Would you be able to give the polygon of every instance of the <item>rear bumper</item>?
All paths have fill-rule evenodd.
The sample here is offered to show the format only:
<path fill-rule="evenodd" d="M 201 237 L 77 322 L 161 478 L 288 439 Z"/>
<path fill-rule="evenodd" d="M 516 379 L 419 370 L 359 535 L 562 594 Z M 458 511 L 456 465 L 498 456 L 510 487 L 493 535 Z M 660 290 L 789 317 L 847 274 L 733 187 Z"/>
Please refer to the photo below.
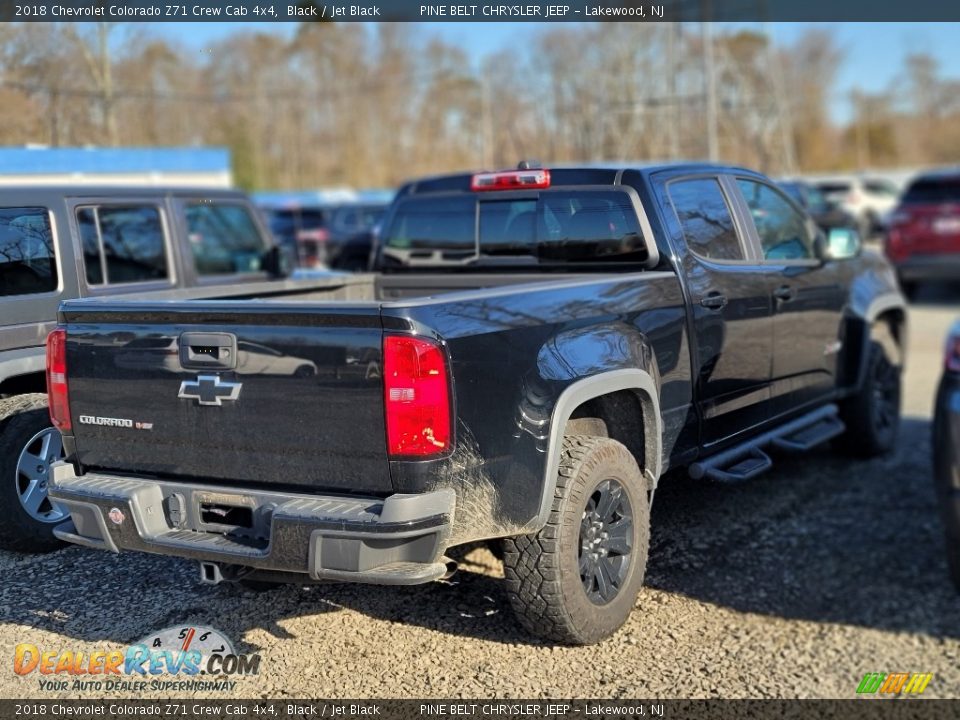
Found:
<path fill-rule="evenodd" d="M 442 561 L 455 510 L 455 493 L 450 488 L 422 494 L 394 495 L 380 499 L 254 491 L 187 483 L 128 478 L 92 473 L 76 476 L 72 464 L 55 464 L 49 497 L 68 508 L 72 521 L 57 528 L 54 534 L 66 541 L 109 551 L 136 550 L 277 573 L 305 574 L 311 579 L 393 584 L 416 584 L 437 579 L 447 572 Z M 216 509 L 239 508 L 239 525 L 220 525 Z"/>
<path fill-rule="evenodd" d="M 905 281 L 942 280 L 960 279 L 960 253 L 954 254 L 945 253 L 933 255 L 915 255 L 895 265 L 898 276 Z"/>

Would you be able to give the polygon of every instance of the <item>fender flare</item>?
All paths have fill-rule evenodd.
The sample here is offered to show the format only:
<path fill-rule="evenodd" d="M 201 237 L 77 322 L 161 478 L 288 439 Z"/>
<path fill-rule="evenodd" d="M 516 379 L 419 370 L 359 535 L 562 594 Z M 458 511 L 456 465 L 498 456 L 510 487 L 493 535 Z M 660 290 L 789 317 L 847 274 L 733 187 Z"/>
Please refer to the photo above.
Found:
<path fill-rule="evenodd" d="M 563 442 L 564 427 L 576 408 L 588 401 L 601 396 L 624 390 L 634 391 L 640 400 L 643 412 L 645 453 L 644 474 L 650 490 L 655 488 L 662 471 L 662 425 L 658 389 L 653 377 L 646 371 L 634 368 L 614 370 L 578 380 L 567 387 L 558 398 L 551 415 L 550 433 L 544 477 L 540 500 L 539 513 L 526 531 L 534 532 L 543 527 L 548 520 L 556 487 Z"/>
<path fill-rule="evenodd" d="M 877 320 L 884 314 L 891 311 L 900 311 L 906 316 L 908 305 L 900 292 L 895 291 L 879 295 L 871 301 L 861 319 L 863 324 L 860 356 L 857 363 L 857 372 L 854 387 L 858 391 L 862 388 L 865 380 L 869 356 L 869 350 Z M 901 330 L 899 357 L 890 357 L 891 362 L 903 364 L 905 359 L 906 331 L 906 320 Z M 885 346 L 884 350 L 890 355 L 892 351 L 890 347 Z"/>
<path fill-rule="evenodd" d="M 900 292 L 895 291 L 885 293 L 874 298 L 869 304 L 864 315 L 864 319 L 868 324 L 872 324 L 882 314 L 890 310 L 902 310 L 905 314 L 907 310 L 907 302 Z"/>

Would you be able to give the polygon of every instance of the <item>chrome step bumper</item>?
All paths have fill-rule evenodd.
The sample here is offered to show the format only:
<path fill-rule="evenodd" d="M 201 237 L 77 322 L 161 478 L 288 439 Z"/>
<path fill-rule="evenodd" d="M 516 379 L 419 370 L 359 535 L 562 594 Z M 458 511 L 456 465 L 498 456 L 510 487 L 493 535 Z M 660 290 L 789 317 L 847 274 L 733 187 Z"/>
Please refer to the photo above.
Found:
<path fill-rule="evenodd" d="M 68 509 L 72 520 L 54 530 L 57 537 L 84 546 L 113 551 L 134 550 L 286 573 L 302 573 L 313 579 L 393 584 L 416 584 L 440 578 L 448 572 L 443 557 L 455 510 L 455 493 L 449 489 L 410 495 L 398 494 L 382 498 L 318 496 L 88 473 L 77 477 L 71 464 L 59 463 L 54 466 L 49 497 Z M 207 506 L 241 508 L 250 520 L 242 527 L 221 525 L 202 509 Z"/>

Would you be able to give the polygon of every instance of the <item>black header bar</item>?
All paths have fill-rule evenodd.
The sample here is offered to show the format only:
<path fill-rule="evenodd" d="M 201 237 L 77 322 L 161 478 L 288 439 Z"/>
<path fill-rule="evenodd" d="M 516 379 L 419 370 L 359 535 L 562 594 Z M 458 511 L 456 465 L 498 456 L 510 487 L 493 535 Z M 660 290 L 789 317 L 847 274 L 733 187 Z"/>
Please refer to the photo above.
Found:
<path fill-rule="evenodd" d="M 960 3 L 941 0 L 703 0 L 505 0 L 501 2 L 405 0 L 357 0 L 353 2 L 316 0 L 293 0 L 289 2 L 273 2 L 269 0 L 195 0 L 154 2 L 150 0 L 23 0 L 0 0 L 0 21 L 47 22 L 88 22 L 111 21 L 138 22 L 381 22 L 510 22 L 665 22 L 676 21 L 879 22 L 960 21 Z"/>

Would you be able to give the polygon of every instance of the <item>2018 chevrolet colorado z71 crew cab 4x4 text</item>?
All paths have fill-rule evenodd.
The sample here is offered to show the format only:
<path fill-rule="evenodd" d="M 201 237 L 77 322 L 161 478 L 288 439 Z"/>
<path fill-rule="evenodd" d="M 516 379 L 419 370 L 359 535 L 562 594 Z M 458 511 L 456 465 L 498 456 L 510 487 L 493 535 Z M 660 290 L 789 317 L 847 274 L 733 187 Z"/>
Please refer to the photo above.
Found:
<path fill-rule="evenodd" d="M 476 540 L 502 539 L 507 591 L 523 625 L 558 643 L 593 643 L 620 628 L 634 605 L 646 569 L 651 501 L 659 479 L 671 467 L 720 482 L 749 479 L 770 467 L 772 451 L 802 451 L 834 438 L 865 456 L 889 450 L 897 438 L 905 309 L 893 272 L 880 255 L 861 253 L 856 235 L 843 230 L 825 238 L 804 212 L 764 176 L 732 166 L 684 165 L 655 167 L 536 169 L 427 178 L 404 186 L 385 217 L 378 253 L 379 274 L 332 278 L 306 296 L 274 295 L 251 300 L 211 300 L 189 290 L 179 302 L 69 300 L 47 345 L 50 406 L 68 455 L 54 469 L 51 496 L 71 512 L 72 523 L 56 530 L 61 539 L 108 550 L 139 550 L 198 559 L 204 579 L 279 581 L 339 580 L 389 584 L 419 584 L 448 574 L 447 549 Z M 277 371 L 244 345 L 302 359 L 317 370 L 306 375 Z"/>

